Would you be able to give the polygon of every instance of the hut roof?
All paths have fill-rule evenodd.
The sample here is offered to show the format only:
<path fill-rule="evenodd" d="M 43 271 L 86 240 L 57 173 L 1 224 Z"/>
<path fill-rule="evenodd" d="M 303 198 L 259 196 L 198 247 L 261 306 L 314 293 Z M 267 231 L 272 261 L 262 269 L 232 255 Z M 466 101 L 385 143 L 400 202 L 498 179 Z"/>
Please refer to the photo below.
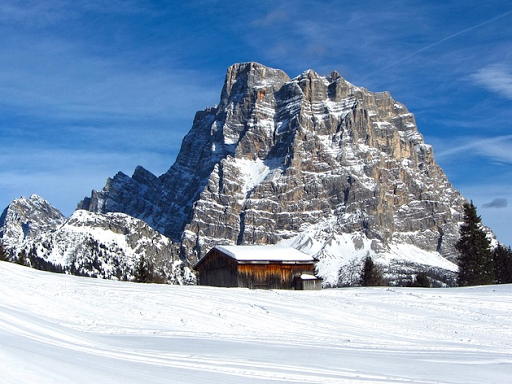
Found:
<path fill-rule="evenodd" d="M 271 261 L 294 262 L 315 262 L 316 260 L 312 257 L 292 247 L 280 246 L 266 246 L 262 245 L 256 246 L 215 246 L 216 249 L 230 257 L 238 261 Z"/>
<path fill-rule="evenodd" d="M 305 274 L 301 274 L 300 278 L 303 280 L 318 280 L 318 277 L 315 276 L 311 274 L 309 274 L 303 273 Z"/>

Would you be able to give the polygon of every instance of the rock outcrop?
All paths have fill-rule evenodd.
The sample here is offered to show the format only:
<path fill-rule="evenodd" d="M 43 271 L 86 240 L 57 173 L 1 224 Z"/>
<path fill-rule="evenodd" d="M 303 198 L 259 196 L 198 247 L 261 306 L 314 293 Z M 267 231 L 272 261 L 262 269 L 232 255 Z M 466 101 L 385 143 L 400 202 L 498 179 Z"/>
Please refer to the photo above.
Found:
<path fill-rule="evenodd" d="M 65 218 L 62 214 L 41 197 L 34 195 L 28 199 L 23 197 L 15 200 L 5 209 L 0 219 L 0 236 L 11 261 L 15 261 L 35 268 L 78 275 L 123 280 L 133 280 L 137 278 L 137 269 L 141 265 L 150 271 L 155 281 L 179 284 L 193 283 L 195 278 L 187 264 L 180 259 L 178 246 L 144 222 L 122 213 L 110 213 L 104 214 L 78 210 L 69 218 Z"/>
<path fill-rule="evenodd" d="M 15 249 L 25 241 L 35 237 L 41 233 L 54 231 L 65 222 L 66 218 L 62 213 L 41 197 L 37 195 L 31 195 L 29 198 L 23 197 L 13 200 L 0 216 L 0 236 L 6 249 Z"/>
<path fill-rule="evenodd" d="M 340 268 L 354 258 L 372 254 L 389 265 L 398 260 L 425 265 L 434 264 L 442 268 L 454 270 L 454 244 L 458 236 L 458 224 L 461 220 L 464 198 L 453 188 L 434 159 L 432 148 L 426 144 L 417 129 L 414 117 L 404 105 L 394 100 L 388 92 L 374 93 L 353 85 L 334 72 L 326 78 L 310 70 L 291 80 L 284 72 L 255 63 L 234 64 L 228 70 L 219 105 L 197 113 L 190 131 L 184 139 L 176 162 L 164 175 L 157 177 L 139 166 L 131 178 L 120 173 L 108 181 L 104 189 L 83 200 L 77 207 L 99 213 L 120 212 L 142 219 L 157 230 L 181 243 L 182 256 L 193 262 L 204 255 L 213 244 L 264 244 L 285 242 L 319 257 L 319 273 L 334 284 Z"/>

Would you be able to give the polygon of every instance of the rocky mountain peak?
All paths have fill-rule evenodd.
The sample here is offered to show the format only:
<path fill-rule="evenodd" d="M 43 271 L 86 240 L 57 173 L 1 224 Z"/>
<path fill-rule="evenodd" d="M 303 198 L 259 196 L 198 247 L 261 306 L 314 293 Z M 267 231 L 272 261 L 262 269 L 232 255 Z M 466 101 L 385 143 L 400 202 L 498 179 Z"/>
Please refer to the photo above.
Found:
<path fill-rule="evenodd" d="M 157 178 L 155 175 L 141 166 L 137 166 L 132 176 L 133 179 L 140 183 L 146 184 L 150 184 L 156 182 Z"/>
<path fill-rule="evenodd" d="M 109 181 L 102 191 L 96 192 L 78 206 L 103 212 L 120 211 L 142 219 L 158 230 L 181 243 L 182 255 L 193 262 L 216 244 L 263 244 L 285 242 L 319 257 L 319 272 L 331 283 L 338 278 L 339 269 L 351 259 L 371 254 L 384 259 L 407 259 L 403 246 L 412 247 L 424 256 L 422 260 L 452 259 L 464 200 L 452 187 L 434 159 L 432 148 L 424 143 L 413 116 L 404 105 L 394 100 L 388 92 L 374 93 L 351 84 L 335 72 L 326 77 L 309 70 L 292 79 L 282 71 L 251 62 L 229 66 L 218 107 L 206 109 L 197 113 L 190 131 L 185 137 L 175 163 L 167 173 L 157 178 L 138 168 L 132 177 L 118 175 Z"/>
<path fill-rule="evenodd" d="M 341 78 L 340 74 L 335 70 L 334 71 L 333 70 L 328 78 L 329 81 L 332 82 L 333 82 Z"/>
<path fill-rule="evenodd" d="M 41 232 L 56 230 L 66 219 L 64 215 L 40 196 L 33 194 L 29 198 L 21 197 L 12 201 L 5 209 L 0 217 L 0 237 L 4 239 L 6 247 L 14 247 L 23 242 L 24 240 Z"/>
<path fill-rule="evenodd" d="M 258 91 L 255 96 L 260 99 L 263 97 L 266 92 L 274 92 L 280 88 L 285 82 L 289 81 L 288 75 L 280 70 L 270 68 L 255 62 L 235 64 L 229 67 L 226 74 L 225 83 L 221 95 L 221 103 L 229 100 L 234 101 L 238 98 L 243 97 L 250 91 Z"/>

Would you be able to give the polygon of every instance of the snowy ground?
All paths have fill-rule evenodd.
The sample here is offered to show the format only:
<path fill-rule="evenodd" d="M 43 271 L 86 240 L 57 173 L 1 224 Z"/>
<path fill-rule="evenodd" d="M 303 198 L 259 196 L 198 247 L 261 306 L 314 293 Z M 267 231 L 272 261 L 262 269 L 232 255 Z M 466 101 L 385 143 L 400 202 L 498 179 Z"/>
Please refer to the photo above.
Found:
<path fill-rule="evenodd" d="M 512 382 L 512 286 L 440 289 L 404 288 L 357 288 L 316 291 L 269 291 L 183 286 L 149 285 L 84 278 L 46 273 L 0 261 L 0 383 L 291 383 L 479 383 L 508 384 Z"/>

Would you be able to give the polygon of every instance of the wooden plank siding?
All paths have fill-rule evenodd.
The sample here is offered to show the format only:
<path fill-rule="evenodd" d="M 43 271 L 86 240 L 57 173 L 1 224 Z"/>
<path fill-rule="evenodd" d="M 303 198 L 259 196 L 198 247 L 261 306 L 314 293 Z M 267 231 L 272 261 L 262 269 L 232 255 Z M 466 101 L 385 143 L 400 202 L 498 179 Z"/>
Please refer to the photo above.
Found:
<path fill-rule="evenodd" d="M 198 284 L 201 285 L 225 287 L 239 287 L 238 282 L 237 261 L 223 254 L 216 249 L 212 249 L 198 267 L 197 269 L 198 273 Z"/>
<path fill-rule="evenodd" d="M 270 262 L 267 264 L 261 264 L 249 263 L 245 264 L 241 263 L 237 266 L 238 272 L 238 280 L 239 286 L 251 288 L 278 289 L 292 289 L 294 277 L 303 273 L 310 273 L 314 274 L 315 270 L 314 265 L 310 264 L 289 264 L 274 262 Z"/>
<path fill-rule="evenodd" d="M 299 275 L 294 278 L 293 284 L 293 288 L 297 290 L 321 290 L 322 288 L 322 279 L 318 278 L 311 279 L 311 278 L 306 279 L 302 279 Z"/>
<path fill-rule="evenodd" d="M 269 289 L 294 289 L 294 278 L 303 274 L 315 275 L 315 265 L 314 261 L 299 261 L 251 260 L 237 260 L 213 247 L 194 267 L 198 274 L 198 284 L 203 285 L 225 287 L 239 287 Z"/>

